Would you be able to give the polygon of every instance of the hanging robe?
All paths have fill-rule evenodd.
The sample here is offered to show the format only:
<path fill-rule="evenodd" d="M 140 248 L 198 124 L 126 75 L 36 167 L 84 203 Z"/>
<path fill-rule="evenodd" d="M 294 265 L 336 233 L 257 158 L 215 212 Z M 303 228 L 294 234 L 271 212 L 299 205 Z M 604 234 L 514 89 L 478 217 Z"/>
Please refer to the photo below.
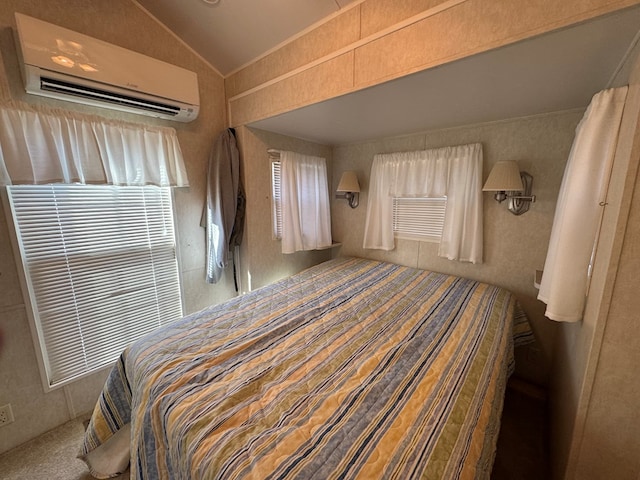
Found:
<path fill-rule="evenodd" d="M 221 133 L 214 144 L 209 160 L 207 179 L 207 188 L 206 201 L 201 224 L 206 229 L 206 283 L 217 283 L 229 261 L 229 257 L 233 254 L 230 244 L 238 210 L 238 204 L 244 205 L 243 200 L 239 201 L 240 183 L 240 169 L 239 154 L 235 136 L 230 128 Z M 240 238 L 237 234 L 240 228 L 236 228 L 233 244 L 239 244 Z M 238 219 L 240 225 L 243 219 Z"/>

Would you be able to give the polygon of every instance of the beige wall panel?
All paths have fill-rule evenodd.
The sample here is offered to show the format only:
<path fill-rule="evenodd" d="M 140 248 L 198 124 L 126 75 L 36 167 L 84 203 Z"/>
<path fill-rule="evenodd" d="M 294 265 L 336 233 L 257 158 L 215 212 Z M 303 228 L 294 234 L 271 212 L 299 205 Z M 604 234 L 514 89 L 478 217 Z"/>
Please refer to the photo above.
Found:
<path fill-rule="evenodd" d="M 225 81 L 225 85 L 227 98 L 231 98 L 240 93 L 271 80 L 341 49 L 359 40 L 360 36 L 360 23 L 359 6 L 348 10 L 270 54 L 260 59 L 239 71 L 229 76 Z"/>
<path fill-rule="evenodd" d="M 356 49 L 355 64 L 355 83 L 357 87 L 363 87 L 462 58 L 539 34 L 636 3 L 638 1 L 570 0 L 559 2 L 555 0 L 539 0 L 524 2 L 517 0 L 469 0 L 461 4 L 371 42 Z"/>
<path fill-rule="evenodd" d="M 17 306 L 12 309 L 4 308 L 0 310 L 0 328 L 4 334 L 4 343 L 0 359 L 0 405 L 11 404 L 15 419 L 14 423 L 4 426 L 0 434 L 0 453 L 28 440 L 69 420 L 68 410 L 63 389 L 56 390 L 44 395 L 25 308 Z M 95 400 L 100 389 L 93 392 Z"/>
<path fill-rule="evenodd" d="M 413 16 L 442 4 L 447 3 L 447 0 L 369 0 L 361 4 L 362 30 L 362 38 L 369 36 L 403 21 Z"/>
<path fill-rule="evenodd" d="M 637 373 L 637 367 L 640 363 L 640 336 L 638 332 L 638 315 L 640 304 L 638 273 L 640 264 L 640 181 L 636 181 L 636 185 L 619 267 L 606 326 L 584 432 L 576 474 L 576 478 L 601 478 L 634 479 L 640 478 L 640 411 L 638 404 L 640 397 L 640 383 Z M 636 158 L 640 153 L 640 149 L 636 149 Z"/>
<path fill-rule="evenodd" d="M 22 306 L 22 295 L 15 258 L 9 233 L 9 226 L 2 207 L 0 205 L 0 309 L 15 307 L 18 300 Z"/>
<path fill-rule="evenodd" d="M 230 121 L 232 126 L 245 125 L 261 119 L 342 94 L 350 90 L 353 84 L 353 53 L 349 52 L 298 74 L 250 94 L 235 99 L 230 102 Z"/>

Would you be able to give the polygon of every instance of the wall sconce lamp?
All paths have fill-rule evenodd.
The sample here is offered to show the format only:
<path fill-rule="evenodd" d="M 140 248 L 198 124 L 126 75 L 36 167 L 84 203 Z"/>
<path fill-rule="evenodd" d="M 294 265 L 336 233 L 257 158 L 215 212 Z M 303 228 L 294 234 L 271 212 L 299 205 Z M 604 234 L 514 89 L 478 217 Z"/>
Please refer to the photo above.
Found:
<path fill-rule="evenodd" d="M 342 174 L 337 190 L 336 198 L 346 198 L 350 207 L 355 209 L 359 204 L 359 196 L 360 188 L 357 176 L 354 171 L 347 171 Z"/>
<path fill-rule="evenodd" d="M 520 215 L 528 211 L 531 203 L 535 201 L 535 196 L 531 194 L 533 177 L 529 174 L 525 172 L 520 172 L 518 165 L 515 161 L 500 161 L 494 165 L 482 190 L 496 192 L 494 198 L 500 203 L 508 198 L 509 202 L 507 209 L 515 215 Z"/>

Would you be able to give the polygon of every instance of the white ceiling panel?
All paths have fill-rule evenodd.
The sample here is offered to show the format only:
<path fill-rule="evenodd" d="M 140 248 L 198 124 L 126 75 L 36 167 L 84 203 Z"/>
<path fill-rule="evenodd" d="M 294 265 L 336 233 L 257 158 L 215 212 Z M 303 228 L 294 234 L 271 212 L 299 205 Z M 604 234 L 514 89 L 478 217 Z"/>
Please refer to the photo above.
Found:
<path fill-rule="evenodd" d="M 216 3 L 209 3 L 204 0 L 137 0 L 139 4 L 166 26 L 225 76 L 335 12 L 353 2 L 355 0 L 220 0 Z"/>

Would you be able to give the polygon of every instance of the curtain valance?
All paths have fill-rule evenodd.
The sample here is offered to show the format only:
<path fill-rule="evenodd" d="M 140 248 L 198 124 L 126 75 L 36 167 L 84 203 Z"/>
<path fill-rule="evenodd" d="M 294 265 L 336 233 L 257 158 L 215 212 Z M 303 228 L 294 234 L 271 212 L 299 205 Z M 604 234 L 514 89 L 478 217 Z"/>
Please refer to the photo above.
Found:
<path fill-rule="evenodd" d="M 443 232 L 439 248 L 439 255 L 448 259 L 478 263 L 482 263 L 482 164 L 483 160 L 481 143 L 419 151 L 375 155 L 371 171 L 364 241 L 364 248 L 390 250 L 394 249 L 393 216 L 393 197 L 447 197 Z"/>
<path fill-rule="evenodd" d="M 13 103 L 0 106 L 0 185 L 17 184 L 68 183 L 128 185 L 189 186 L 186 171 L 176 133 L 172 128 L 133 124 L 39 106 Z"/>

